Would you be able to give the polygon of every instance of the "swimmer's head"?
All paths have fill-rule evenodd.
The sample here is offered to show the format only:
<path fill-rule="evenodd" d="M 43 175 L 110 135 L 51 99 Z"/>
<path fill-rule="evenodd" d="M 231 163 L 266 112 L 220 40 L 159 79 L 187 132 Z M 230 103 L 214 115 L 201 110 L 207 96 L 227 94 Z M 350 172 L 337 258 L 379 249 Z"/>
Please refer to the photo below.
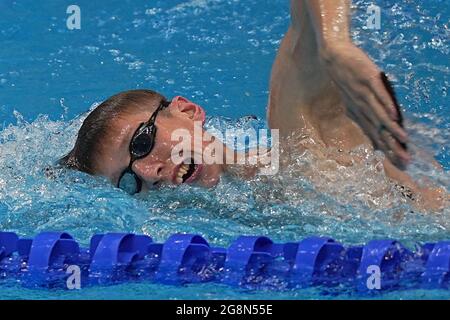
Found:
<path fill-rule="evenodd" d="M 132 193 L 152 189 L 157 185 L 164 184 L 172 184 L 193 183 L 208 187 L 217 184 L 224 167 L 219 164 L 194 164 L 193 158 L 199 158 L 196 153 L 201 153 L 210 142 L 204 142 L 203 138 L 199 148 L 194 149 L 194 132 L 205 134 L 203 127 L 205 112 L 201 107 L 185 98 L 180 96 L 168 100 L 159 93 L 149 90 L 132 90 L 117 94 L 109 98 L 93 110 L 84 121 L 79 131 L 75 145 L 68 155 L 61 159 L 61 163 L 71 168 L 95 175 L 105 176 L 114 184 Z M 178 163 L 174 162 L 173 152 L 181 141 L 174 141 L 173 133 L 180 130 L 192 137 L 192 148 L 184 148 L 181 152 L 177 152 Z"/>

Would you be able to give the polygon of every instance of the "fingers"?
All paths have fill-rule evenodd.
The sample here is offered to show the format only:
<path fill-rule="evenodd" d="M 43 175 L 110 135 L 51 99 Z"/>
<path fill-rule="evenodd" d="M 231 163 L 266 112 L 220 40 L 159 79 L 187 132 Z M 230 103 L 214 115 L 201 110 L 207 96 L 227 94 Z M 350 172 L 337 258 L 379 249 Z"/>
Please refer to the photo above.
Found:
<path fill-rule="evenodd" d="M 357 110 L 353 109 L 354 110 L 349 110 L 348 114 L 351 119 L 357 123 L 371 140 L 375 149 L 382 150 L 383 152 L 387 152 L 388 148 L 384 142 L 382 141 L 381 137 L 378 133 L 376 128 L 366 116 Z"/>
<path fill-rule="evenodd" d="M 401 146 L 406 150 L 406 144 L 408 141 L 408 135 L 401 125 L 400 118 L 402 121 L 400 114 L 395 111 L 397 121 L 393 120 L 386 110 L 385 105 L 391 105 L 393 103 L 387 94 L 387 90 L 379 79 L 374 79 L 371 82 L 359 89 L 347 87 L 341 87 L 341 91 L 346 97 L 349 102 L 358 107 L 377 129 L 382 126 L 387 130 L 399 141 Z M 372 84 L 375 82 L 379 82 L 379 86 Z M 377 97 L 380 97 L 384 103 L 379 101 L 381 100 Z M 381 90 L 384 94 L 379 93 Z"/>
<path fill-rule="evenodd" d="M 371 104 L 377 105 L 380 107 L 374 109 L 380 121 L 402 144 L 406 144 L 407 140 L 407 134 L 403 127 L 403 117 L 393 88 L 390 82 L 384 72 L 381 72 L 379 78 L 374 79 L 369 84 L 369 88 L 374 95 L 375 101 L 371 101 Z M 403 146 L 406 150 L 406 145 Z"/>
<path fill-rule="evenodd" d="M 382 127 L 388 131 L 399 141 L 401 146 L 406 150 L 406 144 L 408 141 L 408 136 L 405 130 L 396 122 L 391 119 L 383 107 L 380 103 L 371 92 L 360 93 L 360 98 L 352 97 L 348 100 L 353 102 L 364 115 L 377 129 Z"/>
<path fill-rule="evenodd" d="M 379 123 L 377 124 L 384 126 L 396 139 L 405 144 L 408 140 L 408 136 L 405 130 L 396 122 L 391 119 L 382 106 L 375 97 L 374 95 L 368 97 L 368 101 L 371 108 L 376 116 L 377 120 L 371 122 L 375 124 Z"/>
<path fill-rule="evenodd" d="M 388 131 L 384 129 L 380 130 L 366 117 L 364 113 L 355 109 L 349 109 L 348 116 L 353 120 L 361 127 L 371 140 L 375 148 L 383 151 L 387 158 L 396 166 L 400 169 L 404 169 L 410 160 L 410 156 L 408 153 L 401 145 Z"/>
<path fill-rule="evenodd" d="M 367 57 L 356 61 L 344 61 L 338 72 L 332 70 L 333 79 L 339 90 L 347 108 L 352 114 L 351 116 L 370 138 L 375 147 L 383 151 L 390 161 L 402 170 L 410 160 L 410 156 L 407 151 L 408 134 L 403 127 L 403 117 L 392 86 L 384 73 L 380 73 L 378 68 Z"/>
<path fill-rule="evenodd" d="M 402 125 L 400 109 L 399 108 L 395 93 L 390 82 L 384 72 L 382 72 L 371 81 L 369 85 L 374 94 L 376 98 L 386 111 L 391 119 L 396 122 Z"/>
<path fill-rule="evenodd" d="M 404 168 L 405 168 L 407 164 L 411 161 L 411 157 L 409 154 L 400 143 L 391 136 L 387 131 L 383 130 L 382 130 L 380 135 L 383 139 L 383 140 L 389 148 L 389 149 L 393 151 L 396 156 L 400 161 L 392 162 L 395 164 L 399 167 Z"/>

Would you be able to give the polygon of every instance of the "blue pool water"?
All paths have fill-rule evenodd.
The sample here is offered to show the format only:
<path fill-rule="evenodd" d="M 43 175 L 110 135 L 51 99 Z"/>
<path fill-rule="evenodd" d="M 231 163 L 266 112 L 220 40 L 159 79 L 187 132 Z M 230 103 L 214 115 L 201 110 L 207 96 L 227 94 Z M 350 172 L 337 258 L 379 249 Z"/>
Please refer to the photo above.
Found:
<path fill-rule="evenodd" d="M 33 236 L 40 231 L 65 229 L 85 245 L 92 234 L 111 231 L 146 233 L 159 242 L 176 232 L 200 233 L 212 244 L 227 245 L 240 234 L 266 235 L 277 241 L 295 241 L 310 235 L 328 235 L 346 244 L 363 243 L 376 238 L 395 238 L 411 248 L 417 242 L 450 239 L 450 208 L 438 213 L 418 212 L 396 193 L 375 168 L 363 166 L 328 174 L 318 174 L 318 187 L 294 173 L 306 165 L 314 170 L 314 162 L 306 155 L 300 155 L 290 174 L 284 174 L 267 182 L 256 179 L 243 183 L 225 180 L 211 190 L 187 186 L 131 197 L 111 186 L 102 179 L 75 172 L 58 172 L 50 179 L 43 170 L 72 147 L 77 131 L 90 107 L 119 91 L 134 88 L 152 88 L 168 96 L 183 95 L 205 107 L 208 113 L 208 127 L 222 130 L 230 126 L 264 127 L 270 68 L 280 41 L 289 24 L 289 4 L 287 0 L 95 1 L 78 0 L 82 15 L 81 30 L 67 30 L 66 25 L 66 9 L 73 1 L 49 1 L 45 3 L 25 1 L 0 1 L 0 208 L 0 230 L 14 231 L 23 236 Z M 445 0 L 374 1 L 382 7 L 382 28 L 378 31 L 366 29 L 366 10 L 372 1 L 354 1 L 353 37 L 394 79 L 396 89 L 406 114 L 407 126 L 412 138 L 412 151 L 425 150 L 424 155 L 418 156 L 408 170 L 416 178 L 448 189 L 450 185 L 448 88 L 449 84 L 449 3 Z M 87 288 L 76 292 L 59 290 L 27 289 L 15 283 L 0 280 L 0 298 L 59 298 L 63 299 L 144 298 L 281 298 L 342 299 L 359 297 L 353 292 L 325 292 L 322 288 L 255 291 L 232 288 L 216 284 L 197 284 L 180 287 L 143 283 Z M 381 293 L 374 298 L 450 298 L 449 291 L 431 290 L 408 290 Z M 441 172 L 429 164 L 428 155 L 434 155 L 444 168 Z M 257 120 L 243 117 L 250 114 L 257 115 Z M 331 186 L 325 193 L 320 184 Z"/>

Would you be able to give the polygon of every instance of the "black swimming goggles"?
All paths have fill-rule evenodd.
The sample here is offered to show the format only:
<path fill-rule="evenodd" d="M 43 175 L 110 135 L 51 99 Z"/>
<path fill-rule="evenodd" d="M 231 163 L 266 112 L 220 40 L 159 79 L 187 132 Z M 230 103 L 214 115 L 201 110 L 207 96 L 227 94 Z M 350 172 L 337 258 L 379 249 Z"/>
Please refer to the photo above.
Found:
<path fill-rule="evenodd" d="M 140 125 L 135 132 L 132 138 L 129 146 L 129 150 L 131 158 L 129 165 L 122 173 L 117 183 L 117 187 L 131 194 L 139 193 L 142 189 L 142 180 L 133 172 L 132 167 L 133 162 L 143 158 L 150 154 L 154 146 L 157 129 L 155 123 L 156 118 L 158 113 L 169 106 L 171 102 L 164 100 L 162 100 L 159 106 L 153 113 L 148 121 L 140 124 Z"/>

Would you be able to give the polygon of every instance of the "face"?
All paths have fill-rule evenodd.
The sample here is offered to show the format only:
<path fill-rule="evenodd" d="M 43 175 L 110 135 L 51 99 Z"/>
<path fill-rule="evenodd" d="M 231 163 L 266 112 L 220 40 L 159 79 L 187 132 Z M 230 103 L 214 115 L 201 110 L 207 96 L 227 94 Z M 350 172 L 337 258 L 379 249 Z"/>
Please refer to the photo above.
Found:
<path fill-rule="evenodd" d="M 201 159 L 201 155 L 204 150 L 212 141 L 217 142 L 204 131 L 203 126 L 205 118 L 205 112 L 201 107 L 185 98 L 178 96 L 173 99 L 165 110 L 158 113 L 155 120 L 156 132 L 153 148 L 149 154 L 132 162 L 131 169 L 142 183 L 142 190 L 153 189 L 157 186 L 166 184 L 179 185 L 185 183 L 196 184 L 207 187 L 217 184 L 223 171 L 223 164 L 194 164 L 193 159 Z M 102 153 L 102 157 L 99 161 L 99 174 L 108 177 L 116 186 L 123 173 L 130 164 L 131 158 L 129 146 L 134 134 L 141 124 L 147 122 L 152 115 L 153 111 L 119 117 L 114 121 L 111 137 Z M 190 148 L 175 148 L 181 141 L 172 138 L 174 132 L 179 132 L 180 129 L 191 138 Z M 194 132 L 201 132 L 205 138 L 194 136 Z M 196 144 L 198 148 L 194 149 L 194 138 L 202 142 Z M 160 101 L 156 100 L 153 110 L 159 105 Z M 177 150 L 175 158 L 174 150 Z"/>

